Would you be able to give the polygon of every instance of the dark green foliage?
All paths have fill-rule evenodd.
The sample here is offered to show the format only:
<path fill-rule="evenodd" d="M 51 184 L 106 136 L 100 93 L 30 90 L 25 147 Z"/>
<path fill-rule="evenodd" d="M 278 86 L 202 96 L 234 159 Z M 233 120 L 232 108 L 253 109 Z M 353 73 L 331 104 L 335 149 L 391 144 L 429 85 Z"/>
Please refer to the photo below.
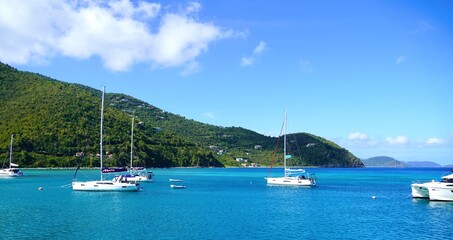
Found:
<path fill-rule="evenodd" d="M 349 166 L 364 167 L 360 160 L 348 151 L 340 147 L 334 143 L 323 138 L 307 133 L 299 133 L 297 134 L 291 134 L 287 136 L 287 140 L 288 144 L 287 148 L 288 154 L 292 155 L 291 161 L 287 161 L 292 165 L 299 166 L 313 166 L 336 167 L 351 167 Z"/>
<path fill-rule="evenodd" d="M 77 84 L 64 83 L 38 74 L 19 71 L 7 65 L 0 63 L 0 156 L 7 160 L 10 135 L 14 133 L 14 161 L 24 167 L 76 167 L 78 159 L 75 155 L 78 151 L 87 153 L 80 164 L 84 167 L 98 167 L 99 138 L 101 91 Z M 166 112 L 149 104 L 126 95 L 107 93 L 105 101 L 104 124 L 104 142 L 105 166 L 127 166 L 130 161 L 130 132 L 132 115 L 136 116 L 134 132 L 134 166 L 159 167 L 186 167 L 190 166 L 205 167 L 240 166 L 236 158 L 245 158 L 252 162 L 269 165 L 277 139 L 265 136 L 249 130 L 238 127 L 223 128 L 186 119 L 180 116 Z M 302 147 L 311 142 L 316 142 L 315 147 L 304 147 L 300 157 L 294 159 L 294 164 L 343 167 L 361 166 L 361 161 L 347 151 L 324 139 L 313 135 L 298 133 L 297 140 Z M 255 145 L 261 145 L 260 149 L 255 149 Z"/>

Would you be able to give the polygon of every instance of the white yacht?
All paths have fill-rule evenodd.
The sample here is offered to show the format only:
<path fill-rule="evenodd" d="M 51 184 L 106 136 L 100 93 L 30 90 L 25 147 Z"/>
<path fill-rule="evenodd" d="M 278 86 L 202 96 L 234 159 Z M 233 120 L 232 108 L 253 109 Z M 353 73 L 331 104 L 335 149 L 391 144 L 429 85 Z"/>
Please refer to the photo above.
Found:
<path fill-rule="evenodd" d="M 103 89 L 102 96 L 101 113 L 100 136 L 100 180 L 92 181 L 72 181 L 72 189 L 75 191 L 138 191 L 141 189 L 140 185 L 136 182 L 132 181 L 123 175 L 118 176 L 112 180 L 105 180 L 103 176 L 103 147 L 102 143 L 103 135 L 103 114 L 104 104 L 105 86 Z"/>
<path fill-rule="evenodd" d="M 427 198 L 433 201 L 453 201 L 453 173 L 448 173 L 441 177 L 441 181 L 435 181 L 433 180 L 429 182 L 421 183 L 415 183 L 411 184 L 412 194 L 413 198 Z"/>
<path fill-rule="evenodd" d="M 125 175 L 121 175 L 116 177 L 112 180 L 102 180 L 94 181 L 76 182 L 72 182 L 72 189 L 75 191 L 136 191 L 140 190 L 139 184 L 131 181 Z"/>
<path fill-rule="evenodd" d="M 18 168 L 19 165 L 12 162 L 12 155 L 13 139 L 13 135 L 11 135 L 10 151 L 9 162 L 9 167 L 4 169 L 1 169 L 0 172 L 0 177 L 18 177 L 23 176 L 23 172 Z"/>
<path fill-rule="evenodd" d="M 286 150 L 286 111 L 285 114 L 283 126 L 284 132 L 283 136 L 284 138 L 284 148 L 283 146 L 284 154 L 284 177 L 267 177 L 266 179 L 268 185 L 277 185 L 298 186 L 316 186 L 316 178 L 315 174 L 311 174 L 307 172 L 303 169 L 291 169 L 286 166 L 287 161 L 291 156 L 287 155 Z"/>

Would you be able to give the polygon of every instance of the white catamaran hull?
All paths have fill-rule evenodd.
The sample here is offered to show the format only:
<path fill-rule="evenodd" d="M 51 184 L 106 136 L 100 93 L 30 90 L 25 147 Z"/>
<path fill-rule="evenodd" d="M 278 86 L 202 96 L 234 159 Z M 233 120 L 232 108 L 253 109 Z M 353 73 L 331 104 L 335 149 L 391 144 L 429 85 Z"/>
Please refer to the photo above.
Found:
<path fill-rule="evenodd" d="M 415 184 L 411 184 L 412 193 L 412 197 L 415 198 L 429 198 L 429 191 L 426 185 L 427 184 L 419 183 L 413 183 Z"/>
<path fill-rule="evenodd" d="M 429 199 L 435 201 L 453 201 L 453 185 L 449 185 L 451 186 L 432 186 L 428 187 L 429 193 Z"/>
<path fill-rule="evenodd" d="M 272 185 L 276 185 L 295 186 L 314 186 L 316 185 L 316 181 L 313 179 L 302 179 L 295 177 L 280 177 L 276 178 L 267 178 L 267 184 Z"/>
<path fill-rule="evenodd" d="M 412 197 L 417 198 L 429 198 L 429 200 L 438 201 L 453 201 L 453 174 L 442 177 L 442 181 L 434 181 L 422 183 L 417 183 L 411 184 L 412 192 Z"/>

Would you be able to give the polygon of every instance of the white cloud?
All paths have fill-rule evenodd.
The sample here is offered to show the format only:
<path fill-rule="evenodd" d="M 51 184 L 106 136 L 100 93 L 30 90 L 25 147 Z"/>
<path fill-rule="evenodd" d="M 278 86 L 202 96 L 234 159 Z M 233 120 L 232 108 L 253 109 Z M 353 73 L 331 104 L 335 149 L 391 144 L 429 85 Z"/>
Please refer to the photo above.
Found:
<path fill-rule="evenodd" d="M 406 57 L 405 56 L 401 56 L 397 58 L 396 63 L 398 64 L 402 63 L 406 61 Z"/>
<path fill-rule="evenodd" d="M 430 138 L 426 140 L 425 143 L 429 145 L 436 145 L 443 144 L 444 142 L 444 140 L 440 138 Z"/>
<path fill-rule="evenodd" d="M 253 64 L 254 58 L 252 57 L 243 57 L 241 60 L 241 66 L 248 66 Z"/>
<path fill-rule="evenodd" d="M 0 61 L 15 64 L 44 63 L 59 55 L 79 59 L 85 59 L 97 56 L 101 59 L 105 67 L 113 71 L 123 71 L 127 70 L 136 63 L 148 63 L 155 67 L 170 67 L 187 66 L 193 70 L 195 60 L 199 55 L 208 50 L 209 44 L 217 40 L 234 36 L 234 31 L 224 29 L 211 23 L 198 20 L 196 15 L 201 8 L 201 3 L 191 1 L 183 11 L 176 13 L 160 11 L 163 7 L 158 3 L 128 0 L 96 1 L 85 0 L 77 1 L 48 0 L 32 1 L 23 1 L 0 1 L 0 31 L 3 37 L 0 38 Z"/>
<path fill-rule="evenodd" d="M 256 55 L 260 54 L 264 51 L 266 47 L 266 43 L 262 41 L 260 41 L 260 43 L 258 45 L 254 50 L 253 54 Z"/>
<path fill-rule="evenodd" d="M 266 44 L 264 41 L 260 41 L 259 43 L 254 49 L 252 56 L 245 56 L 241 58 L 241 66 L 250 66 L 254 64 L 256 56 L 260 55 L 266 48 Z"/>
<path fill-rule="evenodd" d="M 349 135 L 348 139 L 353 141 L 356 140 L 368 140 L 368 135 L 360 132 L 356 132 L 349 134 Z"/>
<path fill-rule="evenodd" d="M 189 14 L 198 12 L 201 8 L 201 4 L 198 2 L 189 2 L 188 6 L 186 8 L 186 13 Z"/>
<path fill-rule="evenodd" d="M 401 136 L 394 137 L 396 138 L 388 137 L 387 137 L 385 141 L 387 141 L 385 142 L 391 145 L 403 145 L 407 143 L 408 143 L 408 138 L 405 136 L 399 135 Z"/>
<path fill-rule="evenodd" d="M 126 17 L 132 17 L 151 18 L 156 17 L 159 12 L 161 8 L 161 5 L 157 3 L 139 2 L 137 6 L 134 6 L 132 2 L 128 0 L 119 0 L 113 1 L 106 2 L 111 10 L 111 13 L 117 16 Z"/>

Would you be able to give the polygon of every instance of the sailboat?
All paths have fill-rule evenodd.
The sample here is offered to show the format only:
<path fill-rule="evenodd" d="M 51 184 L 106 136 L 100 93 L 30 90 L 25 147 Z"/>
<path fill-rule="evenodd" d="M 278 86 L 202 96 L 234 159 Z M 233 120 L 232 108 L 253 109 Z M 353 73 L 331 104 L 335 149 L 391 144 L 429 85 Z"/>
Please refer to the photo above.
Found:
<path fill-rule="evenodd" d="M 18 177 L 23 176 L 23 172 L 20 171 L 18 167 L 19 165 L 12 162 L 12 157 L 13 139 L 13 135 L 11 135 L 10 151 L 9 158 L 9 168 L 2 169 L 0 172 L 0 177 Z"/>
<path fill-rule="evenodd" d="M 151 172 L 147 172 L 146 168 L 140 167 L 133 167 L 133 143 L 134 123 L 134 118 L 135 120 L 134 116 L 132 119 L 131 134 L 131 144 L 130 161 L 130 165 L 129 174 L 125 175 L 126 176 L 128 180 L 132 181 L 143 182 L 149 182 L 153 181 L 153 173 Z"/>
<path fill-rule="evenodd" d="M 291 155 L 287 155 L 286 146 L 286 125 L 287 117 L 285 112 L 283 127 L 284 131 L 283 135 L 284 141 L 283 153 L 284 167 L 284 173 L 283 177 L 267 177 L 266 180 L 268 185 L 274 185 L 297 186 L 316 186 L 316 178 L 315 174 L 311 174 L 307 172 L 303 169 L 295 169 L 287 168 L 287 159 L 291 159 Z"/>
<path fill-rule="evenodd" d="M 136 182 L 129 180 L 126 175 L 122 175 L 118 176 L 112 180 L 105 180 L 103 174 L 103 129 L 103 119 L 104 103 L 105 87 L 103 87 L 101 109 L 101 113 L 100 136 L 100 180 L 92 181 L 72 181 L 72 189 L 75 191 L 138 191 L 141 189 L 140 185 Z"/>

